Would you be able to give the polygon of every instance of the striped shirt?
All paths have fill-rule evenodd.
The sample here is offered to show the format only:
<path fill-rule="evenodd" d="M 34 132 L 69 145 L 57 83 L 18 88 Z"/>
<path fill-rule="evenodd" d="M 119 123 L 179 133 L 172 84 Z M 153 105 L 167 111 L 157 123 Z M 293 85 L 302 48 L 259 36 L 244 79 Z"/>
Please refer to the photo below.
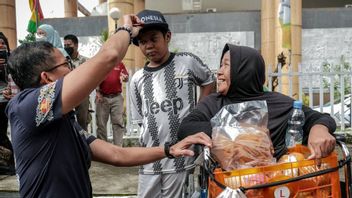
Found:
<path fill-rule="evenodd" d="M 140 144 L 145 147 L 152 147 L 162 145 L 166 142 L 176 142 L 178 128 L 183 118 L 188 115 L 190 111 L 194 108 L 196 99 L 195 92 L 196 86 L 204 86 L 212 83 L 215 78 L 207 66 L 196 56 L 190 53 L 172 53 L 167 61 L 158 67 L 152 68 L 146 66 L 134 74 L 131 80 L 130 86 L 131 94 L 130 93 L 132 123 L 142 123 L 143 129 L 140 139 Z M 182 157 L 173 159 L 165 158 L 156 162 L 142 166 L 140 170 L 140 174 L 150 174 L 173 173 L 182 171 L 192 167 L 193 158 L 187 157 Z"/>

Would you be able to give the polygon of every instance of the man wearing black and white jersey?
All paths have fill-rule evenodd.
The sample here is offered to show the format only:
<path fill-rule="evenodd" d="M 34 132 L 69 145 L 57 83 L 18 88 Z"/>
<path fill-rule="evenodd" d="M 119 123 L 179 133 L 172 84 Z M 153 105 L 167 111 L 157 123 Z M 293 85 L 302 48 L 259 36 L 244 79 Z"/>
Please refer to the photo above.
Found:
<path fill-rule="evenodd" d="M 191 53 L 184 52 L 178 53 L 171 53 L 168 48 L 171 37 L 171 33 L 165 20 L 163 15 L 158 11 L 150 10 L 144 10 L 136 15 L 144 22 L 144 24 L 137 37 L 134 38 L 133 43 L 138 46 L 148 60 L 144 67 L 133 75 L 130 86 L 131 93 L 131 110 L 133 122 L 143 125 L 143 130 L 140 141 L 141 145 L 145 147 L 153 147 L 161 145 L 173 145 L 177 140 L 177 131 L 182 120 L 195 107 L 195 94 L 196 86 L 200 86 L 200 98 L 207 95 L 211 92 L 213 87 L 214 77 L 210 70 L 198 57 Z M 140 170 L 139 178 L 138 197 L 181 197 L 182 189 L 184 183 L 187 175 L 187 170 L 192 169 L 194 158 L 189 157 L 173 158 L 172 155 L 167 158 L 142 166 Z"/>

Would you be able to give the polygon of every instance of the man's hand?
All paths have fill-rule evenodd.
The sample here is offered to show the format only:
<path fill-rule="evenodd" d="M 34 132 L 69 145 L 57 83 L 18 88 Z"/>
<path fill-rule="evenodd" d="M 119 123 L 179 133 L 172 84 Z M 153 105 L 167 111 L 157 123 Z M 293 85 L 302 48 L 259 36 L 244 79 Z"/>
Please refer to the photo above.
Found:
<path fill-rule="evenodd" d="M 170 154 L 175 157 L 186 156 L 193 156 L 194 154 L 194 152 L 193 151 L 188 149 L 191 145 L 196 144 L 201 144 L 207 146 L 211 148 L 212 142 L 211 144 L 211 140 L 209 136 L 202 132 L 195 134 L 187 137 L 181 141 L 170 147 Z"/>
<path fill-rule="evenodd" d="M 123 82 L 127 82 L 128 80 L 128 75 L 125 74 L 121 72 L 120 74 L 120 78 Z"/>
<path fill-rule="evenodd" d="M 124 15 L 123 17 L 124 25 L 126 25 L 132 28 L 132 36 L 133 38 L 137 36 L 139 34 L 139 30 L 141 29 L 143 24 L 145 24 L 135 15 L 131 14 L 129 15 Z"/>
<path fill-rule="evenodd" d="M 98 103 L 103 101 L 103 97 L 100 92 L 96 91 L 96 95 L 95 102 Z"/>
<path fill-rule="evenodd" d="M 311 128 L 308 140 L 308 146 L 310 150 L 311 154 L 308 158 L 309 159 L 319 159 L 327 156 L 334 150 L 336 142 L 336 140 L 329 132 L 327 127 L 323 125 L 319 124 L 315 125 Z"/>
<path fill-rule="evenodd" d="M 11 89 L 8 87 L 7 87 L 2 91 L 2 95 L 3 95 L 5 99 L 10 100 L 13 96 L 11 92 Z"/>

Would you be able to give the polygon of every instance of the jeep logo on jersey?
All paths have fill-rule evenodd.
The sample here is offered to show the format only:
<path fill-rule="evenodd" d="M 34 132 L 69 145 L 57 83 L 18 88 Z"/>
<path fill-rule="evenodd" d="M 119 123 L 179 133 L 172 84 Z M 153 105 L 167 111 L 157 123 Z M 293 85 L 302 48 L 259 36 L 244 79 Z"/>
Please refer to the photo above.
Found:
<path fill-rule="evenodd" d="M 144 112 L 144 115 L 148 117 L 149 113 L 154 114 L 152 115 L 157 114 L 161 111 L 164 112 L 168 112 L 173 111 L 173 115 L 174 113 L 176 115 L 183 107 L 183 102 L 181 98 L 174 98 L 170 100 L 168 99 L 167 99 L 163 101 L 159 104 L 158 102 L 154 102 L 150 103 L 149 99 L 145 101 L 146 107 L 146 111 L 148 112 Z"/>

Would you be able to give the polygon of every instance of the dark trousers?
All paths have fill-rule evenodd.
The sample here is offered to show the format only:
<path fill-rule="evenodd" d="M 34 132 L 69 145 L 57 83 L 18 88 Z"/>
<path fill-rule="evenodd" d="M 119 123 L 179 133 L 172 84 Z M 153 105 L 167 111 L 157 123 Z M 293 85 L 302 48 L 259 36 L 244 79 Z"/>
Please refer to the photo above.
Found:
<path fill-rule="evenodd" d="M 7 148 L 5 149 L 7 150 L 1 149 L 0 150 L 0 155 L 2 159 L 0 159 L 1 161 L 0 174 L 8 174 L 13 175 L 14 173 L 14 161 L 13 148 L 11 143 L 7 135 L 8 121 L 8 119 L 5 113 L 5 109 L 7 104 L 7 102 L 3 103 L 0 103 L 0 146 Z M 11 152 L 8 151 L 10 150 Z"/>
<path fill-rule="evenodd" d="M 88 131 L 88 124 L 89 124 L 91 120 L 91 116 L 89 110 L 89 106 L 90 102 L 89 100 L 89 96 L 82 101 L 80 105 L 76 107 L 76 112 L 77 120 L 81 127 L 86 131 Z"/>
<path fill-rule="evenodd" d="M 5 109 L 7 104 L 7 102 L 3 102 L 5 103 L 0 103 L 0 146 L 3 146 L 8 149 L 13 150 L 12 147 L 11 143 L 7 135 L 8 121 L 8 119 L 5 113 Z"/>

